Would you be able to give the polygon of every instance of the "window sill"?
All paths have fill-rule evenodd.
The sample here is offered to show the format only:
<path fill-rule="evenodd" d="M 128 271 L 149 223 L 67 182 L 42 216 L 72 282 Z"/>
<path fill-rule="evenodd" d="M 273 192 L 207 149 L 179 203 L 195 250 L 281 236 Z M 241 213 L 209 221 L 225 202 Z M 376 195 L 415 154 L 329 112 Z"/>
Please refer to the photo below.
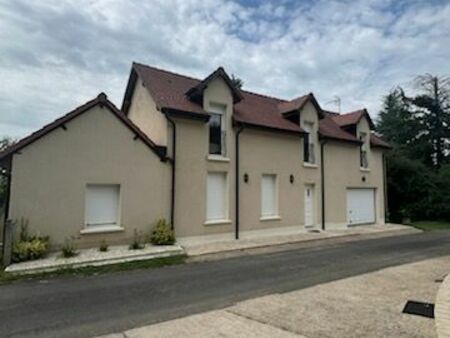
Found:
<path fill-rule="evenodd" d="M 365 172 L 369 172 L 372 170 L 369 168 L 360 168 L 360 171 Z"/>
<path fill-rule="evenodd" d="M 274 221 L 281 220 L 281 217 L 279 216 L 276 215 L 272 216 L 261 216 L 259 220 L 262 221 Z"/>
<path fill-rule="evenodd" d="M 225 162 L 230 162 L 230 158 L 219 155 L 208 155 L 207 158 L 208 161 Z"/>
<path fill-rule="evenodd" d="M 303 165 L 303 167 L 308 168 L 318 168 L 318 165 L 314 163 L 312 163 L 304 162 Z"/>
<path fill-rule="evenodd" d="M 80 229 L 80 234 L 91 234 L 104 233 L 108 233 L 121 232 L 125 230 L 123 227 L 119 226 L 115 226 L 111 225 L 113 226 L 93 226 L 87 227 L 81 230 Z"/>
<path fill-rule="evenodd" d="M 229 219 L 224 219 L 220 220 L 208 220 L 204 222 L 204 225 L 221 225 L 230 224 L 233 222 Z"/>

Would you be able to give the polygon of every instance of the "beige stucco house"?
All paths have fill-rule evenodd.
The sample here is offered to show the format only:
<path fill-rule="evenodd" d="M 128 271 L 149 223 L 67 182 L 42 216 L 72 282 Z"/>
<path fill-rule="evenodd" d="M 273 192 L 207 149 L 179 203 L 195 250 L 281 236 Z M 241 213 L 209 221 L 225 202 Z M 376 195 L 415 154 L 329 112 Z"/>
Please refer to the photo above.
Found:
<path fill-rule="evenodd" d="M 9 173 L 9 195 L 7 213 L 9 219 L 27 218 L 31 232 L 49 235 L 54 246 L 61 245 L 66 237 L 75 238 L 79 246 L 96 246 L 103 239 L 110 243 L 129 243 L 135 230 L 148 234 L 154 221 L 161 217 L 167 219 L 173 227 L 177 237 L 201 236 L 226 232 L 238 238 L 242 231 L 290 226 L 325 229 L 366 224 L 385 223 L 385 195 L 384 152 L 390 146 L 373 134 L 373 122 L 365 109 L 343 115 L 323 110 L 311 93 L 291 100 L 285 100 L 245 91 L 235 87 L 223 68 L 219 68 L 202 81 L 149 66 L 133 63 L 121 110 L 117 108 L 102 94 L 21 141 L 0 155 L 0 163 Z"/>

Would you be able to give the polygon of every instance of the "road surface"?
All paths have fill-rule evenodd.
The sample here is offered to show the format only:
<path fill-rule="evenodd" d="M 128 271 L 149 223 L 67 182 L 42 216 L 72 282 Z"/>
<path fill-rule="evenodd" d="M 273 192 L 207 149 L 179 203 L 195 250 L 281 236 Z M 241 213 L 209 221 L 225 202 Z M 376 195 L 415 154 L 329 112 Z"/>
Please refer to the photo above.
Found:
<path fill-rule="evenodd" d="M 305 288 L 318 284 L 370 272 L 383 268 L 450 254 L 450 230 L 354 241 L 345 243 L 329 241 L 319 242 L 316 247 L 289 246 L 289 250 L 237 257 L 227 259 L 144 270 L 139 270 L 87 277 L 69 277 L 46 280 L 25 281 L 0 286 L 0 337 L 87 337 L 122 331 L 132 328 L 231 305 L 235 302 L 268 294 L 284 292 Z"/>

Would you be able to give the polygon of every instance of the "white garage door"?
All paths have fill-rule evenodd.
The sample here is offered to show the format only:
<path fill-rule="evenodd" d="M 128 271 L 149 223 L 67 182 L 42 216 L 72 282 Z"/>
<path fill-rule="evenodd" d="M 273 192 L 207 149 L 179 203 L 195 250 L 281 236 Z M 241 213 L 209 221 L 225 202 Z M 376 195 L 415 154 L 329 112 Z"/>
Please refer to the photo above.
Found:
<path fill-rule="evenodd" d="M 360 224 L 375 223 L 375 189 L 347 189 L 347 220 L 350 225 Z"/>

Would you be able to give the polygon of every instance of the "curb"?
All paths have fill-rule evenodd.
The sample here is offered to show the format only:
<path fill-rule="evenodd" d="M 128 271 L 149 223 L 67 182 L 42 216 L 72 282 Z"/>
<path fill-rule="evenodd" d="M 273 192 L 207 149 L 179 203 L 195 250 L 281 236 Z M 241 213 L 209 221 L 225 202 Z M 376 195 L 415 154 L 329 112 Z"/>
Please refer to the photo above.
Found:
<path fill-rule="evenodd" d="M 450 338 L 450 274 L 448 274 L 442 283 L 439 289 L 436 297 L 435 312 L 435 324 L 437 333 L 439 338 Z"/>
<path fill-rule="evenodd" d="M 64 263 L 56 264 L 52 266 L 42 267 L 35 267 L 23 268 L 11 269 L 12 266 L 7 267 L 4 271 L 9 274 L 20 275 L 37 274 L 35 273 L 51 272 L 63 269 L 79 268 L 83 267 L 94 266 L 102 266 L 137 261 L 171 257 L 176 256 L 184 255 L 185 253 L 184 248 L 178 247 L 166 252 L 149 253 L 145 253 L 137 255 L 126 257 L 103 258 L 99 259 L 92 260 L 84 262 Z"/>
<path fill-rule="evenodd" d="M 295 240 L 288 241 L 280 243 L 263 243 L 255 245 L 256 246 L 240 247 L 218 251 L 214 251 L 197 254 L 191 254 L 183 247 L 190 261 L 195 261 L 210 258 L 218 258 L 222 255 L 237 254 L 232 257 L 237 256 L 239 252 L 250 252 L 255 250 L 273 247 L 274 248 L 296 244 L 311 244 L 315 242 L 325 242 L 333 240 L 351 240 L 358 237 L 363 237 L 367 239 L 389 237 L 395 235 L 402 235 L 422 233 L 424 231 L 414 228 L 409 229 L 396 229 L 367 233 L 359 233 L 331 235 L 323 238 L 314 238 Z"/>

